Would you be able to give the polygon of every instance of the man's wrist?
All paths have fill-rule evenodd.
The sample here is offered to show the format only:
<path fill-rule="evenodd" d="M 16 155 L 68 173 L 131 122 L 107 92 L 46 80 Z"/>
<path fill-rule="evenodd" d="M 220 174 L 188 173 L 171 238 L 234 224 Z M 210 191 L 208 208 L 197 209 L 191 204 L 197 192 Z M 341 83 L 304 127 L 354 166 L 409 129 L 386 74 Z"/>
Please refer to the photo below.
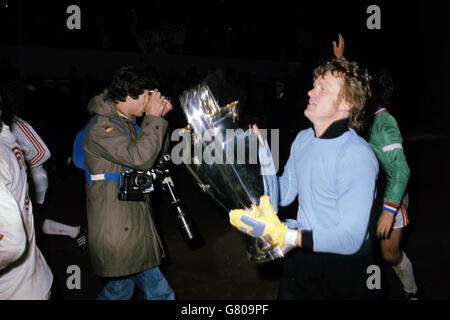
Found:
<path fill-rule="evenodd" d="M 284 240 L 284 245 L 295 246 L 297 246 L 297 241 L 298 233 L 300 233 L 296 230 L 290 229 L 289 228 L 286 232 Z"/>
<path fill-rule="evenodd" d="M 289 245 L 297 247 L 301 247 L 304 249 L 311 251 L 313 250 L 313 242 L 312 231 L 298 230 L 288 229 L 285 235 L 284 242 L 284 246 Z"/>
<path fill-rule="evenodd" d="M 162 116 L 160 115 L 155 114 L 151 112 L 145 112 L 145 115 L 148 116 L 158 117 L 162 118 Z"/>
<path fill-rule="evenodd" d="M 395 215 L 399 207 L 399 206 L 393 203 L 386 201 L 385 200 L 383 207 L 383 211 L 385 211 L 391 214 Z"/>

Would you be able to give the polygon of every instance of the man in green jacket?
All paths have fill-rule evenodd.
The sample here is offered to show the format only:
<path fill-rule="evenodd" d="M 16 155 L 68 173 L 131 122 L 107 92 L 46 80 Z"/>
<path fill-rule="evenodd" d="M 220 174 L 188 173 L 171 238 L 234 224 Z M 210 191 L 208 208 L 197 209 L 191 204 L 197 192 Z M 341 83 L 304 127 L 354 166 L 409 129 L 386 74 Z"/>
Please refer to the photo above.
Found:
<path fill-rule="evenodd" d="M 390 100 L 393 89 L 393 80 L 384 72 L 380 72 L 374 76 L 372 87 L 374 95 L 369 109 L 374 117 L 369 133 L 369 144 L 373 150 L 385 174 L 385 180 L 378 184 L 380 193 L 383 197 L 383 203 L 377 226 L 377 235 L 380 241 L 382 255 L 384 260 L 391 265 L 402 283 L 406 299 L 415 300 L 419 297 L 418 289 L 414 276 L 412 264 L 405 252 L 400 250 L 400 245 L 402 237 L 402 231 L 409 223 L 407 211 L 409 200 L 406 190 L 410 174 L 410 170 L 403 149 L 401 132 L 395 119 L 385 108 L 390 105 Z"/>
<path fill-rule="evenodd" d="M 406 255 L 400 248 L 403 230 L 409 223 L 407 211 L 409 199 L 406 189 L 410 175 L 410 170 L 403 150 L 401 133 L 395 118 L 388 112 L 387 108 L 391 103 L 391 98 L 394 88 L 393 81 L 384 70 L 374 75 L 371 85 L 372 97 L 368 104 L 368 111 L 371 118 L 369 131 L 368 142 L 375 154 L 383 170 L 384 174 L 377 184 L 378 200 L 374 202 L 375 209 L 381 211 L 378 221 L 376 233 L 380 241 L 382 255 L 384 260 L 391 265 L 401 282 L 405 293 L 405 298 L 409 300 L 417 300 L 421 294 L 415 281 L 412 263 Z M 333 43 L 333 50 L 337 59 L 344 59 L 344 39 L 339 33 L 339 44 Z"/>
<path fill-rule="evenodd" d="M 145 201 L 122 201 L 118 199 L 119 190 L 117 181 L 109 179 L 107 173 L 121 173 L 127 168 L 139 170 L 147 170 L 151 168 L 160 155 L 168 125 L 163 116 L 172 109 L 172 105 L 166 101 L 157 89 L 149 90 L 153 87 L 146 78 L 135 71 L 133 67 L 122 67 L 115 76 L 107 95 L 103 93 L 93 98 L 90 103 L 90 108 L 98 117 L 91 119 L 86 129 L 83 146 L 85 166 L 92 178 L 86 183 L 88 228 L 89 240 L 88 244 L 92 265 L 96 274 L 107 279 L 107 283 L 96 299 L 131 299 L 136 284 L 144 293 L 145 299 L 174 299 L 174 293 L 167 281 L 158 268 L 164 251 L 153 220 L 148 194 Z M 145 114 L 138 133 L 135 129 L 136 118 Z"/>

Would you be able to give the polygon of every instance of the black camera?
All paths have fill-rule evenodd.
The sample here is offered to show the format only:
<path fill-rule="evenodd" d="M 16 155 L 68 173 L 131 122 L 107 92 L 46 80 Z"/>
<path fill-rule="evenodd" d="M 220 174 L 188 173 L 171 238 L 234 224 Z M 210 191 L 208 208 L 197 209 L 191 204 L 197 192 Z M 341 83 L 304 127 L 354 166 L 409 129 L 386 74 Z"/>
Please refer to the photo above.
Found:
<path fill-rule="evenodd" d="M 152 169 L 144 171 L 128 169 L 120 175 L 119 182 L 119 192 L 118 199 L 124 201 L 145 201 L 145 195 L 150 192 L 154 191 L 153 181 L 159 181 L 163 190 L 169 195 L 170 202 L 176 214 L 177 222 L 179 225 L 183 238 L 187 240 L 193 240 L 196 236 L 196 232 L 189 215 L 182 207 L 181 203 L 176 193 L 175 186 L 169 172 L 170 155 L 164 154 L 157 160 Z"/>
<path fill-rule="evenodd" d="M 124 201 L 145 201 L 145 195 L 150 192 L 154 190 L 153 185 L 153 179 L 150 171 L 145 171 L 130 169 L 120 174 L 119 183 L 119 192 L 118 196 L 119 200 Z"/>

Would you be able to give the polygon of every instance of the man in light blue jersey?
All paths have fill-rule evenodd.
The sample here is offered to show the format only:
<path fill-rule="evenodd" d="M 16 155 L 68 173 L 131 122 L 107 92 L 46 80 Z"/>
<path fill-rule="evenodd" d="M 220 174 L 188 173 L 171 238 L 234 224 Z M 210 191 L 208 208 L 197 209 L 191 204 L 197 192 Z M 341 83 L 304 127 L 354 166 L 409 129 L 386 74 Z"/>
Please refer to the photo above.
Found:
<path fill-rule="evenodd" d="M 268 202 L 261 198 L 260 206 L 247 210 L 231 210 L 230 215 L 230 222 L 243 232 L 269 240 L 276 245 L 297 247 L 286 256 L 279 292 L 279 299 L 350 299 L 371 298 L 375 296 L 372 286 L 367 285 L 369 267 L 373 262 L 371 252 L 366 250 L 369 239 L 369 222 L 378 171 L 378 163 L 374 154 L 367 142 L 354 131 L 362 127 L 362 117 L 366 101 L 370 94 L 370 77 L 365 69 L 361 68 L 357 63 L 344 60 L 333 60 L 324 63 L 314 70 L 314 87 L 308 93 L 310 99 L 304 114 L 312 122 L 312 127 L 302 131 L 298 134 L 291 147 L 290 155 L 282 175 L 279 179 L 280 205 L 285 206 L 291 204 L 298 196 L 297 230 L 288 228 L 278 220 Z"/>

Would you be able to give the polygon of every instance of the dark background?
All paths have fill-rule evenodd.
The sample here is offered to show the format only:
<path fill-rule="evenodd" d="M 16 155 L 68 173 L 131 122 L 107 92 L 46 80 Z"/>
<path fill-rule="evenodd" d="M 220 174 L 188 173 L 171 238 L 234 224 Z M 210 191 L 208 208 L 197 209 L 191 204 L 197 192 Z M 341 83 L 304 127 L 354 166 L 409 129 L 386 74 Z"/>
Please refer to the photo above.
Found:
<path fill-rule="evenodd" d="M 111 59 L 106 52 L 145 52 L 150 55 L 143 63 L 163 82 L 169 77 L 168 70 L 184 73 L 175 68 L 155 66 L 152 61 L 151 54 L 166 55 L 169 65 L 176 54 L 181 62 L 184 56 L 190 56 L 249 61 L 266 61 L 285 66 L 280 74 L 264 74 L 268 83 L 276 78 L 287 82 L 289 94 L 303 100 L 311 84 L 311 72 L 320 60 L 332 56 L 331 42 L 337 39 L 337 32 L 343 33 L 347 45 L 345 55 L 375 71 L 382 67 L 387 69 L 395 80 L 396 89 L 394 114 L 403 114 L 398 119 L 406 133 L 448 132 L 445 119 L 449 116 L 448 101 L 445 88 L 449 87 L 449 23 L 447 18 L 449 6 L 447 2 L 429 1 L 420 1 L 413 3 L 406 1 L 385 2 L 381 1 L 335 2 L 293 1 L 237 1 L 227 0 L 118 2 L 88 1 L 1 1 L 0 12 L 0 45 L 15 47 L 22 55 L 28 47 L 71 49 L 73 53 L 83 49 L 105 53 L 104 60 Z M 172 29 L 184 30 L 182 39 L 176 42 L 168 41 L 158 47 L 143 48 L 138 41 L 146 33 L 157 30 L 165 30 L 165 35 L 170 38 Z M 67 74 L 60 74 L 58 78 L 91 76 L 105 78 L 103 72 L 114 72 L 121 63 L 113 60 L 109 69 L 93 70 L 91 74 L 76 74 L 83 67 L 67 61 Z M 19 65 L 11 65 L 11 56 L 5 56 L 1 61 L 3 83 L 11 78 L 22 78 L 30 75 Z M 369 30 L 366 26 L 367 6 L 377 4 L 381 10 L 381 30 Z M 77 4 L 81 10 L 81 30 L 67 30 L 66 21 L 70 15 L 65 12 L 70 4 Z M 203 77 L 200 62 L 189 70 L 195 74 L 190 79 Z M 47 64 L 48 72 L 43 77 L 55 74 L 51 59 Z M 91 93 L 88 89 L 79 103 L 83 106 Z M 173 92 L 172 88 L 164 88 L 175 94 L 175 101 L 180 92 Z M 242 80 L 240 85 L 246 89 L 250 85 Z M 242 71 L 235 68 L 232 72 L 237 75 Z M 245 76 L 247 82 L 253 80 L 249 74 Z M 262 90 L 270 90 L 261 83 Z M 100 84 L 90 87 L 95 90 Z"/>
<path fill-rule="evenodd" d="M 32 124 L 50 147 L 52 158 L 46 165 L 51 179 L 45 211 L 48 216 L 68 224 L 86 223 L 82 174 L 67 163 L 75 134 L 87 119 L 86 104 L 91 97 L 102 89 L 118 66 L 125 64 L 139 64 L 160 81 L 160 90 L 171 97 L 175 110 L 167 116 L 171 131 L 186 124 L 177 99 L 182 91 L 197 83 L 212 69 L 225 69 L 233 83 L 246 93 L 245 112 L 269 127 L 281 128 L 280 169 L 288 157 L 286 152 L 296 132 L 308 125 L 302 114 L 312 85 L 312 72 L 320 60 L 333 57 L 332 40 L 337 41 L 339 32 L 343 34 L 346 44 L 345 57 L 359 62 L 371 72 L 385 67 L 394 79 L 396 89 L 391 110 L 399 123 L 405 141 L 404 146 L 412 172 L 409 185 L 412 204 L 408 240 L 405 247 L 425 288 L 425 299 L 448 299 L 449 238 L 447 232 L 449 225 L 448 208 L 444 202 L 449 193 L 449 99 L 449 3 L 437 1 L 325 1 L 233 1 L 229 0 L 117 2 L 75 1 L 0 1 L 0 85 L 32 83 L 36 89 L 30 96 L 23 97 L 24 108 L 23 117 Z M 204 246 L 193 251 L 184 243 L 168 210 L 166 197 L 160 193 L 154 195 L 157 218 L 168 256 L 162 267 L 180 299 L 275 299 L 280 268 L 278 261 L 261 267 L 246 261 L 241 236 L 228 225 L 226 215 L 199 189 L 183 167 L 175 167 L 172 172 L 180 194 L 199 225 L 204 241 Z M 44 235 L 40 245 L 55 275 L 54 299 L 93 299 L 101 288 L 101 284 L 91 270 L 87 253 L 79 254 L 70 239 Z M 283 111 L 270 109 L 274 81 L 284 81 L 290 102 Z M 81 264 L 83 275 L 83 290 L 68 290 L 65 285 L 66 265 Z M 401 298 L 401 287 L 389 268 L 384 268 L 385 298 Z M 67 6 L 77 4 L 81 10 L 81 30 L 66 29 Z M 374 3 L 381 8 L 381 30 L 368 30 L 366 8 Z M 138 43 L 145 35 L 159 30 L 167 37 L 161 44 L 144 47 Z M 286 126 L 274 126 L 271 117 L 282 114 Z M 295 216 L 296 204 L 281 210 L 280 215 Z M 173 30 L 184 30 L 180 41 L 172 40 Z M 68 55 L 92 58 L 69 60 Z M 91 62 L 100 57 L 102 64 Z"/>

